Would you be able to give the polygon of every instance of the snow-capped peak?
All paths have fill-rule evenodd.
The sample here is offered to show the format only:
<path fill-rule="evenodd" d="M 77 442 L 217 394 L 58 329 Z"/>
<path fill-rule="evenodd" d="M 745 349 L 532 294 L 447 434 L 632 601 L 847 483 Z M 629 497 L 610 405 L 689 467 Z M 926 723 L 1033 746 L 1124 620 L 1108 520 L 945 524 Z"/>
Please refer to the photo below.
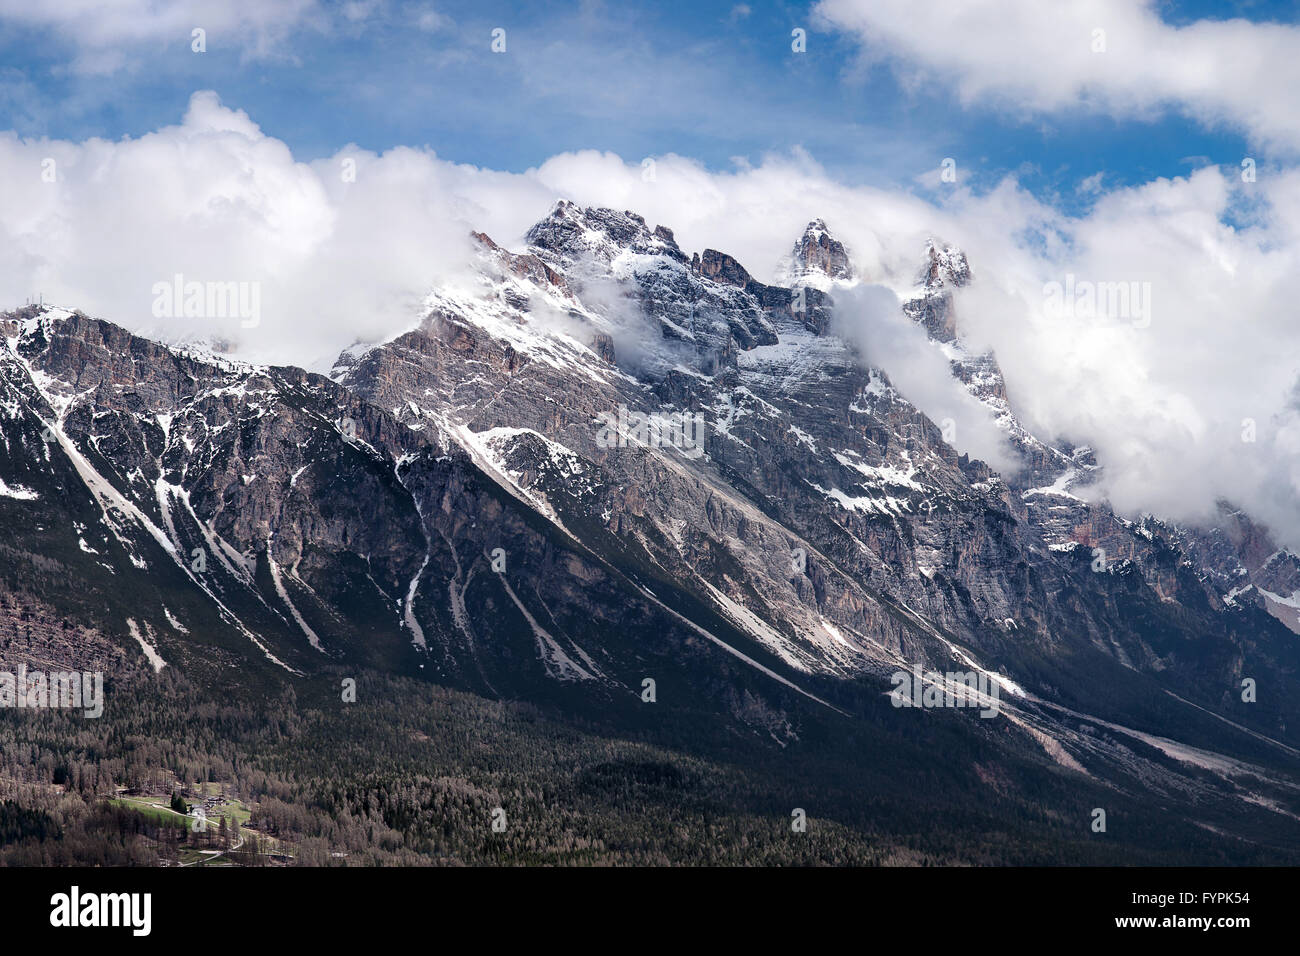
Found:
<path fill-rule="evenodd" d="M 971 271 L 965 254 L 961 249 L 947 244 L 938 239 L 932 237 L 926 241 L 925 261 L 917 277 L 916 284 L 926 293 L 933 293 L 946 288 L 963 287 L 971 281 Z"/>

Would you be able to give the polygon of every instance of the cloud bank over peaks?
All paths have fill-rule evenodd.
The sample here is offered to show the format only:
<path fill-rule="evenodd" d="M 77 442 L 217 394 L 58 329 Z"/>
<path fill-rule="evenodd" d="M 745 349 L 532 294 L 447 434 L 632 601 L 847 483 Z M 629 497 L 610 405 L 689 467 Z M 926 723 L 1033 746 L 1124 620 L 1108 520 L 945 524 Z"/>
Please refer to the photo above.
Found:
<path fill-rule="evenodd" d="M 1012 177 L 979 194 L 958 183 L 937 204 L 910 193 L 843 184 L 801 150 L 718 171 L 673 154 L 655 156 L 652 177 L 642 162 L 593 151 L 560 154 L 521 174 L 447 162 L 429 148 L 397 148 L 378 154 L 352 146 L 307 163 L 249 117 L 206 92 L 195 93 L 182 122 L 130 140 L 28 140 L 0 133 L 0 175 L 12 188 L 0 208 L 0 296 L 10 307 L 35 294 L 168 340 L 192 334 L 227 341 L 236 355 L 326 368 L 343 347 L 399 334 L 419 321 L 419 304 L 433 287 L 461 281 L 473 253 L 471 229 L 513 249 L 557 199 L 637 211 L 650 223 L 670 226 L 683 250 L 722 249 L 768 283 L 810 220 L 821 218 L 846 248 L 865 287 L 844 300 L 866 349 L 926 413 L 957 419 L 960 449 L 997 462 L 997 443 L 944 372 L 896 312 L 896 299 L 911 292 L 929 237 L 939 236 L 966 251 L 975 280 L 955 296 L 962 333 L 972 351 L 995 349 L 1020 419 L 1046 441 L 1059 437 L 1096 447 L 1116 506 L 1186 519 L 1209 515 L 1220 496 L 1245 507 L 1300 547 L 1300 413 L 1297 402 L 1300 338 L 1295 335 L 1295 276 L 1300 274 L 1300 171 L 1261 166 L 1257 182 L 1243 182 L 1234 164 L 1101 193 L 1087 214 L 1068 216 L 1030 195 Z M 155 314 L 155 287 L 178 276 L 200 283 L 258 283 L 261 319 Z"/>

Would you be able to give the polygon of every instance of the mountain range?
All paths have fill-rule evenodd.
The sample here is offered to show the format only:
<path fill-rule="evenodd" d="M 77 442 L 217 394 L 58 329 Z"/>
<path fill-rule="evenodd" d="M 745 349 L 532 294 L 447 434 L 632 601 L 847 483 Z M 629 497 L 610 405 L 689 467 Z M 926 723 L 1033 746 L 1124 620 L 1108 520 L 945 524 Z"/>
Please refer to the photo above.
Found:
<path fill-rule="evenodd" d="M 1228 500 L 1211 528 L 1113 512 L 1099 491 L 1103 467 L 1090 448 L 1040 440 L 1022 423 L 995 354 L 968 346 L 961 325 L 961 290 L 978 279 L 978 263 L 936 238 L 918 250 L 916 284 L 900 292 L 901 308 L 1005 435 L 1014 465 L 1000 470 L 956 450 L 949 423 L 933 421 L 866 359 L 836 306 L 873 281 L 820 219 L 797 238 L 775 284 L 762 283 L 726 252 L 681 250 L 671 229 L 633 213 L 558 202 L 513 251 L 478 232 L 475 274 L 431 291 L 414 328 L 387 341 L 354 345 L 325 373 L 244 363 L 207 347 L 156 342 L 72 309 L 33 305 L 0 315 L 0 655 L 85 669 L 91 659 L 121 686 L 146 687 L 171 668 L 208 694 L 265 695 L 373 672 L 535 706 L 565 722 L 742 762 L 761 752 L 764 768 L 814 761 L 813 794 L 849 766 L 864 787 L 835 790 L 869 816 L 873 773 L 904 781 L 930 811 L 919 827 L 968 836 L 985 825 L 964 816 L 973 801 L 995 801 L 1009 830 L 1067 860 L 1104 841 L 1106 861 L 1264 862 L 1300 859 L 1300 558 Z M 975 676 L 982 708 L 900 706 L 899 674 Z M 968 693 L 925 676 L 940 702 Z M 882 823 L 900 841 L 917 823 Z M 1111 814 L 1107 830 L 1092 827 L 1097 807 Z M 945 861 L 978 858 L 951 848 Z"/>

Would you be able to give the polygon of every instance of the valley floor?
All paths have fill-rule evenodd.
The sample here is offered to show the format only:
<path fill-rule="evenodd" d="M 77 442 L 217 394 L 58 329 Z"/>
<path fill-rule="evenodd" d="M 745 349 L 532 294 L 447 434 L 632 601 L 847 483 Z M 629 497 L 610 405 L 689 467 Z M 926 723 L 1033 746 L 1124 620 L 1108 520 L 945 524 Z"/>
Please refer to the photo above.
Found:
<path fill-rule="evenodd" d="M 0 726 L 0 865 L 63 865 L 750 865 L 1293 864 L 1300 861 L 1296 833 L 1278 830 L 1273 840 L 1244 840 L 1111 793 L 1103 798 L 1083 779 L 987 753 L 933 751 L 928 766 L 885 729 L 867 727 L 829 752 L 815 740 L 779 747 L 732 736 L 704 742 L 673 726 L 613 728 L 594 718 L 553 713 L 409 680 L 365 674 L 358 681 L 358 703 L 344 703 L 323 684 L 240 700 L 207 699 L 190 688 L 119 688 L 110 711 L 100 721 L 54 712 L 15 715 Z M 1113 808 L 1109 833 L 1093 833 L 1083 822 L 1099 798 Z M 206 813 L 206 827 L 170 808 L 173 793 Z"/>

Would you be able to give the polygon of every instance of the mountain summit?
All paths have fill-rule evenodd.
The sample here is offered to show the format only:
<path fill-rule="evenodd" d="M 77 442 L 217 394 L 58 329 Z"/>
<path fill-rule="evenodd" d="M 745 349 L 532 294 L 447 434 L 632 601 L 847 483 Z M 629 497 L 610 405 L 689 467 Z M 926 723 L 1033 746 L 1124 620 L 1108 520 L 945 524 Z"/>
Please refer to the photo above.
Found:
<path fill-rule="evenodd" d="M 816 219 L 809 222 L 804 232 L 794 245 L 791 255 L 792 262 L 789 272 L 792 281 L 815 275 L 835 279 L 848 280 L 854 278 L 854 272 L 844 245 L 832 236 L 823 220 Z"/>

